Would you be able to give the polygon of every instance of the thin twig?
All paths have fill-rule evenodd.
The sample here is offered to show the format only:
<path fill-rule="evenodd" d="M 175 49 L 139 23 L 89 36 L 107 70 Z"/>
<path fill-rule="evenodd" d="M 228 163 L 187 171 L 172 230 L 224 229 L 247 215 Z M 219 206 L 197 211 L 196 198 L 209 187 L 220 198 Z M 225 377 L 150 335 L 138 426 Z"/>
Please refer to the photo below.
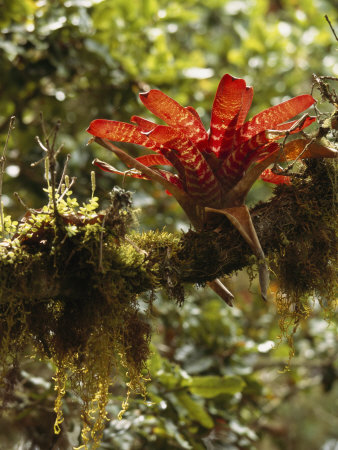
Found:
<path fill-rule="evenodd" d="M 21 205 L 26 211 L 26 212 L 30 211 L 28 212 L 41 215 L 50 215 L 51 213 L 47 211 L 38 210 L 33 208 L 29 208 L 28 206 L 16 191 L 13 194 L 14 196 Z"/>
<path fill-rule="evenodd" d="M 15 193 L 13 194 L 18 201 L 21 205 L 26 211 L 30 211 L 30 209 L 23 200 L 17 192 L 13 192 Z"/>
<path fill-rule="evenodd" d="M 66 187 L 66 188 L 59 198 L 57 199 L 57 203 L 59 203 L 63 198 L 66 194 L 71 188 L 74 184 L 77 178 L 76 177 L 72 177 L 68 187 Z"/>
<path fill-rule="evenodd" d="M 314 86 L 316 82 L 316 84 L 318 89 L 323 99 L 327 101 L 333 105 L 337 105 L 338 101 L 338 97 L 335 91 L 336 90 L 331 91 L 329 84 L 324 82 L 324 80 L 338 81 L 338 77 L 320 76 L 315 75 L 317 74 L 313 74 L 312 77 L 314 81 L 311 93 L 313 92 Z"/>
<path fill-rule="evenodd" d="M 30 164 L 31 167 L 35 167 L 43 161 L 45 160 L 45 157 L 44 157 L 39 160 Z"/>
<path fill-rule="evenodd" d="M 336 40 L 338 41 L 338 39 L 337 34 L 336 34 L 334 29 L 328 16 L 326 15 L 324 16 L 329 25 Z"/>
<path fill-rule="evenodd" d="M 51 182 L 52 194 L 52 198 L 54 213 L 57 217 L 58 214 L 56 196 L 56 156 L 55 147 L 56 135 L 59 130 L 60 125 L 59 121 L 55 126 L 54 128 L 52 145 L 48 147 L 49 152 L 48 156 L 50 161 L 50 168 Z"/>
<path fill-rule="evenodd" d="M 296 122 L 289 128 L 291 129 L 286 130 L 284 138 L 280 148 L 278 152 L 278 154 L 273 166 L 272 171 L 275 173 L 284 173 L 291 168 L 287 168 L 286 170 L 282 170 L 282 171 L 278 170 L 278 164 L 282 155 L 286 158 L 284 154 L 284 148 L 287 140 L 290 134 L 298 128 L 302 126 L 307 118 L 310 117 L 309 114 L 306 113 Z"/>
<path fill-rule="evenodd" d="M 125 236 L 126 243 L 127 241 L 137 252 L 146 256 L 149 256 L 149 254 L 146 250 L 142 249 L 138 246 L 127 236 Z"/>
<path fill-rule="evenodd" d="M 317 137 L 313 137 L 307 142 L 303 149 L 297 156 L 295 160 L 291 163 L 284 169 L 278 171 L 273 168 L 272 171 L 277 174 L 288 174 L 290 170 L 292 170 L 295 164 L 302 156 L 313 142 L 315 142 L 316 138 Z"/>
<path fill-rule="evenodd" d="M 6 158 L 6 153 L 11 132 L 15 127 L 15 116 L 11 116 L 6 139 L 2 154 L 0 158 L 0 210 L 1 228 L 1 232 L 3 236 L 4 234 L 4 216 L 2 202 L 2 193 L 3 179 L 5 170 Z"/>
<path fill-rule="evenodd" d="M 39 137 L 40 136 L 36 136 L 35 138 L 37 142 L 41 148 L 44 152 L 48 153 L 48 148 L 45 146 L 43 144 Z"/>
<path fill-rule="evenodd" d="M 63 147 L 63 144 L 60 145 L 58 149 L 55 148 L 57 135 L 59 131 L 61 122 L 59 120 L 48 134 L 47 133 L 44 120 L 42 112 L 40 114 L 41 123 L 45 144 L 43 144 L 39 137 L 36 137 L 37 142 L 44 152 L 46 152 L 46 156 L 37 162 L 32 165 L 37 165 L 41 160 L 49 161 L 48 167 L 46 175 L 48 184 L 49 177 L 50 175 L 51 191 L 51 196 L 53 207 L 54 214 L 56 218 L 59 216 L 57 205 L 56 192 L 59 192 L 59 188 L 61 189 L 62 181 L 56 190 L 56 157 Z M 50 143 L 50 139 L 52 136 L 52 143 Z"/>
<path fill-rule="evenodd" d="M 69 161 L 71 157 L 70 153 L 69 155 L 68 153 L 66 159 L 64 166 L 62 174 L 57 191 L 57 193 L 60 193 L 63 182 L 65 178 L 66 173 L 68 166 Z"/>

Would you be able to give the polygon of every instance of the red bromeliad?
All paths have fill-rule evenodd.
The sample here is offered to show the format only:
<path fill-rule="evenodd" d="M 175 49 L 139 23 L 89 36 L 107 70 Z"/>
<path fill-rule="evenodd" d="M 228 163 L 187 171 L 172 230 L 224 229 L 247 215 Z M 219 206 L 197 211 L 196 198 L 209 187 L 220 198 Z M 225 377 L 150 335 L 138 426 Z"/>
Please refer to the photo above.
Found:
<path fill-rule="evenodd" d="M 315 101 L 311 95 L 301 95 L 265 110 L 245 122 L 253 97 L 253 88 L 246 85 L 245 80 L 235 78 L 227 74 L 222 79 L 218 87 L 212 109 L 210 132 L 206 131 L 196 110 L 190 106 L 183 107 L 159 90 L 153 89 L 148 92 L 140 94 L 140 99 L 150 111 L 165 122 L 167 126 L 158 124 L 134 115 L 131 120 L 135 125 L 121 122 L 101 119 L 93 120 L 87 131 L 95 137 L 95 141 L 117 155 L 131 170 L 120 172 L 108 164 L 96 159 L 93 163 L 105 171 L 158 181 L 175 197 L 197 229 L 202 229 L 214 213 L 225 215 L 240 232 L 258 257 L 259 272 L 262 295 L 266 299 L 268 283 L 268 272 L 261 247 L 248 210 L 244 203 L 245 198 L 252 185 L 258 178 L 277 184 L 283 183 L 290 184 L 290 176 L 277 175 L 267 167 L 274 162 L 309 157 L 335 157 L 337 152 L 333 149 L 329 149 L 307 139 L 296 139 L 282 146 L 275 141 L 293 133 L 297 133 L 312 123 L 316 118 L 305 115 L 301 120 L 287 121 L 313 105 Z M 108 141 L 125 142 L 141 145 L 155 152 L 135 159 Z M 218 279 L 209 284 L 227 303 L 231 304 L 232 295 Z M 159 165 L 173 166 L 177 173 L 155 168 Z"/>

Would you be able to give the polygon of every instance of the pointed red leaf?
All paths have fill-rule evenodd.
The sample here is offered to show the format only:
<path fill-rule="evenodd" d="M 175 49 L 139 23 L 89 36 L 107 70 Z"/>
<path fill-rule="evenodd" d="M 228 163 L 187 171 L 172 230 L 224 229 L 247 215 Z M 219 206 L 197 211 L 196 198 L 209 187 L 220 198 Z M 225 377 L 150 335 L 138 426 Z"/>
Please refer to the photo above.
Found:
<path fill-rule="evenodd" d="M 185 109 L 192 113 L 197 119 L 199 119 L 200 122 L 203 127 L 205 126 L 203 124 L 198 113 L 195 108 L 191 106 L 187 106 L 186 108 L 185 106 Z"/>
<path fill-rule="evenodd" d="M 235 143 L 240 143 L 267 129 L 274 129 L 279 124 L 281 124 L 307 109 L 313 104 L 315 103 L 315 99 L 310 95 L 301 95 L 269 108 L 261 112 L 255 116 L 248 122 L 247 122 L 236 132 L 235 139 Z"/>
<path fill-rule="evenodd" d="M 201 128 L 204 130 L 204 125 L 197 111 L 192 106 L 188 106 L 184 108 L 195 116 L 199 123 Z M 205 148 L 201 148 L 202 151 Z"/>
<path fill-rule="evenodd" d="M 249 86 L 248 86 L 243 94 L 242 102 L 242 106 L 239 115 L 237 123 L 237 128 L 240 128 L 244 123 L 252 103 L 253 96 L 254 92 L 253 87 Z"/>
<path fill-rule="evenodd" d="M 159 170 L 145 166 L 127 153 L 109 141 L 109 140 L 98 137 L 96 137 L 95 142 L 112 152 L 123 162 L 129 167 L 133 168 L 137 170 L 146 176 L 153 181 L 157 181 L 164 187 L 169 190 L 174 195 L 176 199 L 185 210 L 189 211 L 192 216 L 194 221 L 197 222 L 198 218 L 196 214 L 193 214 L 193 210 L 190 206 L 190 199 L 186 192 L 171 183 L 161 174 Z"/>
<path fill-rule="evenodd" d="M 166 148 L 161 144 L 159 144 L 160 148 L 160 152 L 163 154 L 167 161 L 168 162 L 158 163 L 159 164 L 171 165 L 175 167 L 179 174 L 184 185 L 185 183 L 185 178 L 184 169 L 179 159 L 175 153 L 168 148 Z M 140 129 L 148 136 L 149 136 L 148 132 L 152 131 L 160 125 L 155 123 L 141 117 L 137 116 L 132 116 L 131 121 L 137 124 Z M 171 133 L 174 132 L 176 136 L 177 131 L 170 127 L 166 127 L 169 135 L 165 134 L 163 136 L 168 136 L 168 140 L 171 139 Z M 166 138 L 162 138 L 162 142 L 166 143 Z"/>
<path fill-rule="evenodd" d="M 266 135 L 266 131 L 263 131 L 250 139 L 244 142 L 235 148 L 234 148 L 232 152 L 228 154 L 219 170 L 219 175 L 227 178 L 229 177 L 237 180 L 239 176 L 240 177 L 247 167 L 247 164 L 249 160 L 251 161 L 258 158 L 258 156 L 263 147 L 269 142 L 269 140 Z"/>
<path fill-rule="evenodd" d="M 295 130 L 290 131 L 290 135 L 291 134 L 297 133 L 310 125 L 315 121 L 316 121 L 316 117 L 310 116 L 312 117 L 306 117 L 304 121 L 305 122 L 300 123 L 299 126 L 294 129 Z M 293 120 L 295 121 L 288 122 L 274 126 L 276 130 L 283 130 L 288 131 L 298 122 L 300 122 L 297 120 Z"/>
<path fill-rule="evenodd" d="M 145 131 L 147 132 L 153 130 L 158 124 L 155 123 L 151 121 L 138 116 L 135 116 L 135 115 L 131 117 L 131 122 L 136 123 L 141 131 Z"/>
<path fill-rule="evenodd" d="M 246 88 L 245 80 L 235 78 L 227 74 L 222 77 L 217 90 L 212 109 L 209 143 L 208 142 L 209 151 L 214 152 L 218 157 L 221 150 L 222 142 L 225 130 L 228 128 L 230 123 L 232 124 L 233 133 L 235 131 L 237 122 L 233 123 L 234 117 L 239 113 L 242 106 L 242 101 Z"/>
<path fill-rule="evenodd" d="M 136 169 L 131 169 L 124 171 L 120 171 L 114 167 L 107 163 L 96 158 L 93 162 L 94 165 L 98 167 L 102 170 L 107 172 L 139 179 L 149 180 L 151 179 Z M 164 170 L 158 170 L 157 172 L 164 178 L 173 185 L 181 189 L 184 189 L 181 182 L 177 175 L 171 173 Z M 167 191 L 171 196 L 172 194 L 168 190 Z M 137 161 L 141 158 L 136 158 Z M 139 161 L 140 162 L 144 163 L 145 162 Z M 153 155 L 156 156 L 158 155 Z"/>
<path fill-rule="evenodd" d="M 150 139 L 157 143 L 157 145 L 161 146 L 164 148 L 173 148 L 172 143 L 176 138 L 180 137 L 184 140 L 188 141 L 185 135 L 181 133 L 179 129 L 169 126 L 162 125 L 158 125 L 148 132 L 146 134 Z"/>
<path fill-rule="evenodd" d="M 270 151 L 275 151 L 279 148 L 265 146 L 270 142 L 278 140 L 284 137 L 283 130 L 287 131 L 299 121 L 294 121 L 276 126 L 276 130 L 265 130 L 255 135 L 234 148 L 230 155 L 228 155 L 227 160 L 224 164 L 226 168 L 234 164 L 238 165 L 242 163 L 244 171 L 248 166 L 248 162 L 252 162 L 272 153 Z M 290 134 L 296 133 L 308 126 L 317 119 L 314 117 L 307 117 L 304 121 L 300 123 L 298 127 L 291 131 Z"/>
<path fill-rule="evenodd" d="M 92 121 L 87 131 L 94 136 L 102 138 L 111 140 L 117 142 L 124 142 L 142 145 L 150 149 L 157 151 L 161 148 L 146 135 L 140 132 L 140 130 L 135 126 L 127 123 L 116 121 L 101 119 L 96 120 Z"/>
<path fill-rule="evenodd" d="M 214 155 L 221 160 L 224 160 L 229 153 L 233 150 L 233 145 L 234 135 L 237 128 L 237 126 L 239 114 L 236 114 L 232 120 L 229 123 L 222 136 L 221 142 L 221 146 L 219 151 L 215 153 L 213 152 Z"/>
<path fill-rule="evenodd" d="M 250 154 L 254 154 L 260 148 L 269 142 L 274 140 L 279 139 L 279 136 L 272 139 L 267 135 L 267 131 L 266 130 L 260 133 L 259 133 L 241 144 L 234 149 L 227 159 L 235 161 L 238 163 L 244 163 L 247 158 Z"/>
<path fill-rule="evenodd" d="M 250 108 L 252 102 L 253 96 L 253 92 L 254 92 L 252 87 L 246 87 L 245 91 L 243 91 L 243 95 L 241 104 L 241 108 L 239 112 L 233 119 L 229 124 L 227 128 L 224 133 L 221 145 L 220 157 L 224 159 L 230 152 L 232 150 L 233 146 L 235 131 L 239 129 L 243 124 Z M 235 126 L 236 130 L 233 130 Z"/>
<path fill-rule="evenodd" d="M 143 103 L 151 112 L 171 126 L 178 129 L 199 148 L 203 148 L 206 146 L 208 135 L 201 121 L 189 108 L 185 108 L 168 96 L 159 90 L 153 89 L 148 92 L 140 94 L 140 98 Z"/>
<path fill-rule="evenodd" d="M 167 165 L 172 166 L 172 163 L 166 158 L 163 155 L 159 154 L 148 154 L 135 158 L 135 159 L 140 162 L 144 165 L 148 167 L 159 165 Z"/>

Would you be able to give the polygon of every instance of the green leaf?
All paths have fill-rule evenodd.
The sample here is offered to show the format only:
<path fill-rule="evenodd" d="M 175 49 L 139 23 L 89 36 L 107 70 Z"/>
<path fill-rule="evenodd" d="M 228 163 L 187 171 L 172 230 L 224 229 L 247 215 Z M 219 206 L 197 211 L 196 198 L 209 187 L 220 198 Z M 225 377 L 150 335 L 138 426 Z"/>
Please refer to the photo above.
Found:
<path fill-rule="evenodd" d="M 242 391 L 245 385 L 244 381 L 241 377 L 237 376 L 225 376 L 221 377 L 217 376 L 205 376 L 203 377 L 194 377 L 189 380 L 186 384 L 191 393 L 199 395 L 205 398 L 212 398 L 217 396 L 221 394 L 228 394 L 233 395 L 238 392 Z"/>
<path fill-rule="evenodd" d="M 207 428 L 211 428 L 214 426 L 214 422 L 204 407 L 190 397 L 187 392 L 179 391 L 174 393 L 179 402 L 187 411 L 190 419 L 196 421 L 204 427 Z"/>

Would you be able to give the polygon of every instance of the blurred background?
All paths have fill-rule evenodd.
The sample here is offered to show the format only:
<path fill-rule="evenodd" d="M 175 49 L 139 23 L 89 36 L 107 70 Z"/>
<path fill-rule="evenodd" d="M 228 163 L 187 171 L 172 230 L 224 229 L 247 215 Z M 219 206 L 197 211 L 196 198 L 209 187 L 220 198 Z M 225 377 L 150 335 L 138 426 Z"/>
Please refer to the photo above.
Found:
<path fill-rule="evenodd" d="M 25 212 L 12 193 L 17 191 L 28 206 L 38 208 L 46 202 L 43 167 L 30 167 L 43 156 L 34 136 L 41 135 L 40 111 L 44 116 L 48 128 L 60 120 L 62 124 L 58 139 L 64 146 L 59 157 L 60 171 L 67 154 L 71 154 L 69 174 L 78 177 L 73 191 L 82 202 L 91 195 L 90 173 L 92 160 L 97 157 L 125 170 L 113 156 L 94 144 L 86 146 L 89 136 L 85 131 L 92 119 L 103 118 L 126 121 L 134 114 L 153 119 L 138 99 L 138 93 L 156 87 L 186 106 L 194 106 L 208 129 L 212 103 L 219 80 L 226 73 L 243 78 L 256 89 L 250 115 L 296 95 L 312 92 L 312 74 L 338 77 L 338 59 L 335 39 L 324 16 L 328 16 L 337 31 L 337 10 L 333 0 L 213 0 L 205 1 L 135 0 L 1 0 L 0 5 L 0 144 L 3 149 L 11 114 L 16 116 L 16 124 L 8 148 L 3 200 L 6 212 L 19 219 Z M 288 370 L 289 347 L 280 335 L 274 303 L 262 304 L 255 282 L 249 283 L 248 274 L 238 272 L 227 283 L 236 294 L 236 306 L 230 310 L 210 290 L 187 287 L 186 303 L 180 308 L 159 292 L 151 320 L 153 329 L 152 358 L 150 362 L 149 402 L 135 398 L 121 422 L 116 419 L 126 389 L 117 382 L 112 391 L 108 422 L 100 448 L 129 450 L 140 449 L 181 449 L 338 450 L 338 436 L 335 330 L 315 306 L 312 317 L 298 329 L 295 339 L 295 355 Z M 66 449 L 77 444 L 80 428 L 78 400 L 70 393 L 65 398 L 64 442 L 53 437 L 53 366 L 24 358 L 21 362 L 21 378 L 13 405 L 0 417 L 0 449 Z M 123 178 L 97 171 L 97 193 L 104 208 L 108 192 L 117 184 L 133 192 L 134 204 L 139 209 L 137 230 L 166 229 L 170 231 L 185 230 L 190 226 L 178 205 L 160 187 L 149 182 Z M 219 376 L 238 376 L 241 381 L 232 391 L 218 393 L 185 391 L 184 380 L 188 377 L 209 376 L 211 385 Z M 272 194 L 272 186 L 258 181 L 248 199 L 250 204 L 266 199 Z M 320 111 L 331 110 L 314 90 Z M 132 154 L 142 154 L 142 149 L 125 145 Z M 272 292 L 278 289 L 277 281 L 272 281 Z"/>

